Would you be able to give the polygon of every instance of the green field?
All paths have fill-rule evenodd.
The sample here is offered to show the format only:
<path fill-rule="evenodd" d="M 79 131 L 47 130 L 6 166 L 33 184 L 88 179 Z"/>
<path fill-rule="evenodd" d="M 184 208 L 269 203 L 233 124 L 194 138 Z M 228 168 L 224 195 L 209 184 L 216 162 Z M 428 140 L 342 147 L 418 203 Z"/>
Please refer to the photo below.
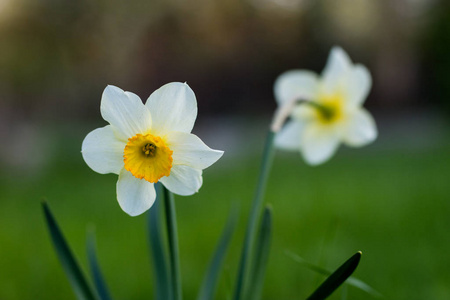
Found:
<path fill-rule="evenodd" d="M 370 146 L 360 150 L 342 149 L 329 163 L 313 168 L 304 164 L 297 154 L 277 153 L 265 200 L 272 205 L 274 214 L 274 233 L 263 299 L 304 299 L 319 284 L 322 278 L 294 261 L 285 251 L 291 251 L 310 261 L 331 269 L 335 268 L 359 249 L 364 253 L 355 275 L 382 293 L 386 299 L 450 299 L 450 143 L 439 143 L 429 147 L 410 148 L 398 142 L 395 147 L 385 143 L 382 147 Z M 93 226 L 96 230 L 99 259 L 112 293 L 116 299 L 153 299 L 153 282 L 145 227 L 147 214 L 132 218 L 121 211 L 115 199 L 116 175 L 101 175 L 93 172 L 83 163 L 79 150 L 81 140 L 57 140 L 55 155 L 48 165 L 37 173 L 29 175 L 25 170 L 10 172 L 2 166 L 0 186 L 0 299 L 75 299 L 70 287 L 52 249 L 41 211 L 40 199 L 47 199 L 68 240 L 86 271 L 85 241 L 87 228 Z M 238 230 L 234 236 L 216 299 L 226 299 L 232 290 L 248 211 L 256 181 L 263 140 L 255 142 L 261 146 L 251 158 L 246 156 L 225 155 L 217 164 L 204 172 L 204 183 L 200 193 L 190 197 L 176 197 L 178 219 L 184 299 L 193 299 L 230 209 L 235 203 L 240 205 L 240 220 Z M 376 299 L 350 286 L 347 299 Z M 338 292 L 332 299 L 340 299 Z"/>

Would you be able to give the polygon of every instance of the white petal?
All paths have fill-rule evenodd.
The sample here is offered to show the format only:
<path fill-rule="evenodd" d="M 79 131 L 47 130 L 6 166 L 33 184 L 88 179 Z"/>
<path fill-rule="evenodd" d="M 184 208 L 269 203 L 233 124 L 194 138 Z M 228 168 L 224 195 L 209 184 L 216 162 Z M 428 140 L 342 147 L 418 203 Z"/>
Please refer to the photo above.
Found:
<path fill-rule="evenodd" d="M 103 174 L 112 173 L 119 174 L 124 165 L 123 158 L 123 154 L 125 146 L 124 142 L 117 139 L 111 126 L 109 125 L 102 128 L 98 128 L 92 131 L 87 135 L 82 144 L 82 156 L 88 166 L 96 172 Z"/>
<path fill-rule="evenodd" d="M 181 132 L 172 132 L 167 135 L 167 145 L 173 152 L 173 165 L 186 165 L 198 169 L 205 169 L 214 163 L 223 155 L 223 151 L 210 149 L 200 138 L 193 134 Z"/>
<path fill-rule="evenodd" d="M 133 93 L 128 91 L 124 91 L 124 92 L 130 100 L 131 101 L 135 103 L 140 103 L 138 102 L 142 103 L 142 101 L 139 96 Z"/>
<path fill-rule="evenodd" d="M 147 181 L 143 179 L 139 179 L 133 176 L 129 171 L 122 169 L 120 173 L 116 188 L 117 192 L 117 197 L 119 204 L 123 211 L 132 216 L 136 216 L 141 214 L 148 210 L 153 204 L 156 198 L 156 194 L 154 184 Z"/>
<path fill-rule="evenodd" d="M 279 76 L 275 82 L 274 87 L 274 91 L 275 97 L 279 105 L 293 100 L 310 100 L 315 98 L 317 94 L 318 84 L 318 79 L 316 74 L 312 72 L 303 70 L 294 70 L 283 73 Z"/>
<path fill-rule="evenodd" d="M 189 133 L 192 129 L 197 116 L 197 103 L 195 95 L 191 88 L 187 84 L 183 83 L 173 82 L 163 86 L 151 94 L 145 105 L 150 110 L 153 120 L 153 126 L 152 131 L 157 135 L 163 135 L 166 133 L 173 131 L 185 132 Z"/>
<path fill-rule="evenodd" d="M 312 165 L 317 165 L 322 163 L 326 161 L 334 154 L 338 147 L 339 143 L 339 136 L 334 128 L 318 124 L 308 124 L 303 133 L 301 142 L 301 146 L 302 154 L 306 162 Z"/>
<path fill-rule="evenodd" d="M 371 76 L 369 72 L 365 66 L 358 64 L 351 70 L 348 85 L 347 91 L 348 95 L 348 103 L 353 106 L 359 106 L 363 104 L 371 88 L 372 83 Z"/>
<path fill-rule="evenodd" d="M 174 165 L 171 169 L 171 174 L 167 177 L 163 177 L 159 180 L 164 184 L 164 186 L 172 192 L 176 194 L 185 196 L 194 194 L 198 191 L 202 184 L 202 171 L 188 166 L 182 165 Z"/>
<path fill-rule="evenodd" d="M 117 87 L 109 85 L 105 89 L 102 96 L 101 105 L 101 111 L 102 117 L 112 125 L 114 129 L 120 133 L 120 138 L 126 141 L 127 139 L 132 137 L 139 133 L 146 133 L 151 129 L 152 121 L 150 113 L 137 95 L 129 92 L 125 92 L 121 89 Z"/>
<path fill-rule="evenodd" d="M 293 150 L 300 151 L 300 144 L 302 132 L 304 128 L 304 124 L 301 122 L 290 120 L 286 124 L 277 134 L 275 138 L 275 144 L 278 148 L 286 150 Z"/>
<path fill-rule="evenodd" d="M 349 118 L 345 125 L 344 134 L 343 138 L 346 145 L 350 146 L 357 147 L 363 146 L 374 141 L 378 135 L 376 125 L 374 120 L 370 113 L 363 109 L 357 109 Z"/>
<path fill-rule="evenodd" d="M 338 47 L 333 47 L 329 55 L 327 63 L 324 70 L 322 74 L 323 90 L 322 92 L 326 95 L 332 95 L 336 93 L 342 86 L 347 84 L 349 73 L 352 67 L 352 63 L 348 55 L 342 48 Z"/>

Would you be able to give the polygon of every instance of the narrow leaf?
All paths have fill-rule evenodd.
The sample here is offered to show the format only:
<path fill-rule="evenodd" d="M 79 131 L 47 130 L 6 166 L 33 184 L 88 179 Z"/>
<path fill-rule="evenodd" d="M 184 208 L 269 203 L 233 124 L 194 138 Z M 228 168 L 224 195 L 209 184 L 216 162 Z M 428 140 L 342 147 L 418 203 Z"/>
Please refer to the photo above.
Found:
<path fill-rule="evenodd" d="M 83 273 L 71 251 L 62 233 L 46 202 L 42 202 L 42 205 L 45 217 L 53 244 L 54 248 L 71 285 L 78 299 L 83 300 L 97 300 L 98 298 L 89 285 Z"/>
<path fill-rule="evenodd" d="M 98 293 L 100 300 L 113 300 L 109 293 L 108 288 L 102 274 L 98 261 L 96 253 L 96 246 L 95 235 L 93 231 L 88 234 L 87 245 L 87 254 L 90 267 L 91 274 L 94 281 L 94 284 Z"/>
<path fill-rule="evenodd" d="M 347 300 L 348 292 L 348 285 L 343 285 L 341 291 L 341 300 Z"/>
<path fill-rule="evenodd" d="M 251 276 L 250 288 L 249 291 L 250 299 L 255 300 L 261 299 L 265 273 L 269 256 L 270 244 L 271 240 L 272 224 L 272 210 L 270 206 L 266 206 L 263 216 L 258 237 L 255 244 L 255 250 L 253 266 L 253 270 Z"/>
<path fill-rule="evenodd" d="M 323 282 L 310 297 L 307 298 L 307 300 L 320 300 L 325 299 L 333 293 L 355 270 L 359 263 L 361 256 L 362 252 L 357 252 L 342 265 Z"/>
<path fill-rule="evenodd" d="M 383 296 L 382 294 L 367 284 L 361 280 L 353 277 L 349 277 L 346 282 L 347 284 L 358 288 L 377 298 L 382 298 Z"/>
<path fill-rule="evenodd" d="M 332 272 L 326 269 L 306 261 L 301 257 L 290 251 L 286 251 L 285 253 L 297 262 L 301 264 L 311 270 L 319 274 L 327 276 L 331 275 Z M 358 288 L 366 292 L 374 297 L 380 298 L 384 296 L 366 283 L 361 280 L 351 276 L 345 282 L 345 284 Z"/>
<path fill-rule="evenodd" d="M 164 194 L 162 191 L 162 187 L 161 183 L 155 184 L 157 195 L 155 203 L 151 208 L 148 215 L 148 224 L 149 242 L 151 250 L 151 255 L 153 259 L 154 276 L 156 283 L 155 291 L 157 300 L 169 300 L 173 299 L 170 277 L 170 272 L 167 255 L 167 249 L 163 235 L 164 203 Z"/>
<path fill-rule="evenodd" d="M 275 133 L 270 130 L 266 138 L 261 165 L 261 169 L 259 175 L 258 182 L 253 200 L 248 223 L 247 225 L 245 237 L 240 259 L 235 290 L 233 300 L 247 300 L 247 292 L 249 288 L 250 275 L 252 268 L 252 261 L 253 249 L 257 231 L 257 226 L 260 219 L 263 206 L 263 201 L 267 183 L 274 156 L 274 141 Z"/>
<path fill-rule="evenodd" d="M 227 249 L 231 239 L 232 235 L 235 230 L 237 222 L 237 209 L 233 209 L 228 218 L 227 222 L 213 256 L 208 269 L 206 273 L 201 287 L 197 299 L 200 300 L 209 300 L 213 299 L 216 289 L 220 273 L 223 263 Z"/>

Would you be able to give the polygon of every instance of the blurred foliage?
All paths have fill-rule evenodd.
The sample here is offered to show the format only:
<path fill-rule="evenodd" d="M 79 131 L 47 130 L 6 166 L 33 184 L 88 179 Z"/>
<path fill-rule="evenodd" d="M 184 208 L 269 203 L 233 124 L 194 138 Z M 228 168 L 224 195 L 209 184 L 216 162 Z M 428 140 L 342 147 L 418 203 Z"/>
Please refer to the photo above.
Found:
<path fill-rule="evenodd" d="M 284 253 L 288 250 L 326 268 L 334 268 L 347 258 L 349 253 L 359 250 L 364 251 L 364 260 L 354 274 L 391 299 L 448 299 L 450 274 L 447 266 L 450 262 L 446 253 L 450 252 L 448 182 L 450 168 L 449 143 L 417 150 L 411 147 L 343 150 L 330 162 L 320 167 L 312 168 L 305 165 L 296 154 L 288 155 L 278 152 L 268 186 L 267 201 L 272 204 L 274 213 L 274 235 L 263 295 L 265 299 L 283 299 L 306 298 L 324 278 L 314 275 Z M 132 219 L 120 209 L 115 199 L 116 175 L 100 175 L 91 171 L 83 162 L 78 150 L 79 140 L 69 134 L 58 138 L 59 149 L 51 164 L 36 176 L 13 176 L 3 168 L 1 172 L 0 229 L 0 299 L 74 299 L 70 286 L 53 251 L 41 212 L 39 200 L 42 196 L 48 200 L 75 253 L 86 270 L 87 262 L 85 248 L 87 224 L 96 226 L 99 259 L 112 294 L 121 299 L 147 299 L 153 295 L 153 282 L 148 253 L 146 230 L 146 215 Z M 217 298 L 222 300 L 232 289 L 231 279 L 236 274 L 246 218 L 258 171 L 259 154 L 251 158 L 226 156 L 214 167 L 205 171 L 203 186 L 199 194 L 189 197 L 176 197 L 180 240 L 181 266 L 185 299 L 194 299 L 233 202 L 240 202 L 242 213 L 237 234 L 233 239 Z M 349 286 L 349 299 L 367 299 L 367 294 Z"/>
<path fill-rule="evenodd" d="M 377 1 L 283 0 L 181 1 L 132 1 L 126 4 L 120 1 L 65 1 L 45 0 L 37 2 L 28 0 L 17 1 L 4 0 L 0 7 L 0 97 L 17 115 L 27 111 L 34 118 L 64 119 L 56 115 L 54 107 L 63 105 L 63 111 L 71 118 L 79 119 L 93 114 L 101 91 L 106 84 L 115 84 L 145 97 L 156 88 L 169 81 L 188 81 L 197 93 L 204 111 L 218 113 L 256 113 L 273 109 L 272 100 L 272 84 L 277 75 L 288 69 L 305 68 L 321 72 L 330 47 L 337 44 L 346 48 L 354 60 L 369 66 L 375 78 L 374 92 L 376 98 L 368 102 L 386 105 L 415 103 L 419 97 L 414 92 L 422 83 L 417 70 L 429 59 L 437 58 L 431 53 L 424 58 L 416 54 L 420 51 L 417 41 L 430 36 L 436 41 L 445 40 L 449 32 L 447 26 L 428 27 L 432 21 L 444 24 L 448 14 L 440 0 L 423 3 L 409 0 Z M 431 90 L 425 89 L 425 95 L 429 95 Z M 45 113 L 46 108 L 54 113 Z"/>
<path fill-rule="evenodd" d="M 447 113 L 450 113 L 450 74 L 449 76 L 450 64 L 450 4 L 447 2 L 433 10 L 433 17 L 431 22 L 429 35 L 424 40 L 424 58 L 425 62 L 423 70 L 423 78 L 432 95 L 431 102 L 437 103 L 447 111 Z"/>

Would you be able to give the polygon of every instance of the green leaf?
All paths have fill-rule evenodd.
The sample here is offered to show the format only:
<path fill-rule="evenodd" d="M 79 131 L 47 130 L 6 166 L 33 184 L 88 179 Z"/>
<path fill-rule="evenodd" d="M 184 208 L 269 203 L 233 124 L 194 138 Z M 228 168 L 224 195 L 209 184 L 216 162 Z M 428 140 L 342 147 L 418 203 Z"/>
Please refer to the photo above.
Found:
<path fill-rule="evenodd" d="M 265 273 L 269 256 L 270 244 L 271 240 L 272 224 L 272 210 L 270 206 L 266 206 L 263 216 L 258 236 L 255 245 L 255 252 L 253 266 L 253 270 L 251 276 L 250 287 L 249 291 L 250 299 L 255 300 L 261 299 Z"/>
<path fill-rule="evenodd" d="M 323 282 L 310 297 L 307 298 L 307 300 L 320 300 L 325 299 L 333 293 L 355 270 L 359 263 L 361 256 L 362 252 L 357 252 L 342 265 Z"/>
<path fill-rule="evenodd" d="M 274 152 L 274 140 L 275 134 L 273 131 L 269 131 L 266 139 L 258 182 L 253 200 L 244 240 L 244 244 L 242 249 L 238 272 L 235 290 L 233 300 L 248 300 L 246 296 L 248 292 L 252 266 L 253 259 L 252 259 L 254 243 L 256 237 L 258 221 L 259 221 L 263 207 L 263 200 L 270 171 L 273 162 Z"/>
<path fill-rule="evenodd" d="M 343 285 L 341 291 L 341 300 L 347 300 L 348 290 L 348 285 Z"/>
<path fill-rule="evenodd" d="M 237 222 L 238 217 L 237 209 L 233 209 L 229 216 L 228 220 L 218 244 L 215 252 L 213 256 L 208 269 L 206 273 L 201 287 L 197 299 L 200 300 L 209 300 L 213 299 L 216 289 L 220 273 L 228 246 L 230 242 L 232 235 L 235 230 Z"/>
<path fill-rule="evenodd" d="M 89 285 L 83 273 L 71 251 L 59 227 L 46 202 L 42 202 L 43 211 L 54 247 L 61 264 L 78 299 L 83 300 L 98 300 L 98 296 L 93 291 Z"/>
<path fill-rule="evenodd" d="M 354 277 L 349 277 L 345 282 L 346 286 L 347 285 L 353 286 L 362 290 L 366 292 L 374 297 L 380 298 L 384 296 L 383 295 L 373 288 L 361 280 Z M 317 273 L 327 276 L 331 275 L 332 272 L 326 269 L 306 261 L 301 257 L 289 251 L 284 252 L 297 262 Z"/>
<path fill-rule="evenodd" d="M 157 196 L 154 204 L 151 208 L 148 215 L 148 224 L 149 242 L 151 250 L 151 255 L 153 259 L 154 276 L 156 283 L 156 287 L 155 291 L 157 300 L 168 300 L 173 299 L 172 289 L 171 288 L 172 284 L 170 280 L 170 269 L 169 269 L 167 253 L 166 242 L 163 235 L 164 231 L 163 229 L 164 215 L 164 195 L 161 183 L 156 183 L 155 186 Z"/>
<path fill-rule="evenodd" d="M 94 231 L 93 230 L 88 234 L 87 245 L 87 254 L 90 267 L 91 273 L 96 289 L 101 300 L 112 300 L 105 281 L 104 280 L 98 261 L 96 253 L 96 244 Z"/>
<path fill-rule="evenodd" d="M 377 298 L 381 298 L 384 296 L 383 295 L 373 288 L 364 282 L 359 279 L 353 277 L 349 277 L 346 282 L 347 284 L 358 288 Z"/>

